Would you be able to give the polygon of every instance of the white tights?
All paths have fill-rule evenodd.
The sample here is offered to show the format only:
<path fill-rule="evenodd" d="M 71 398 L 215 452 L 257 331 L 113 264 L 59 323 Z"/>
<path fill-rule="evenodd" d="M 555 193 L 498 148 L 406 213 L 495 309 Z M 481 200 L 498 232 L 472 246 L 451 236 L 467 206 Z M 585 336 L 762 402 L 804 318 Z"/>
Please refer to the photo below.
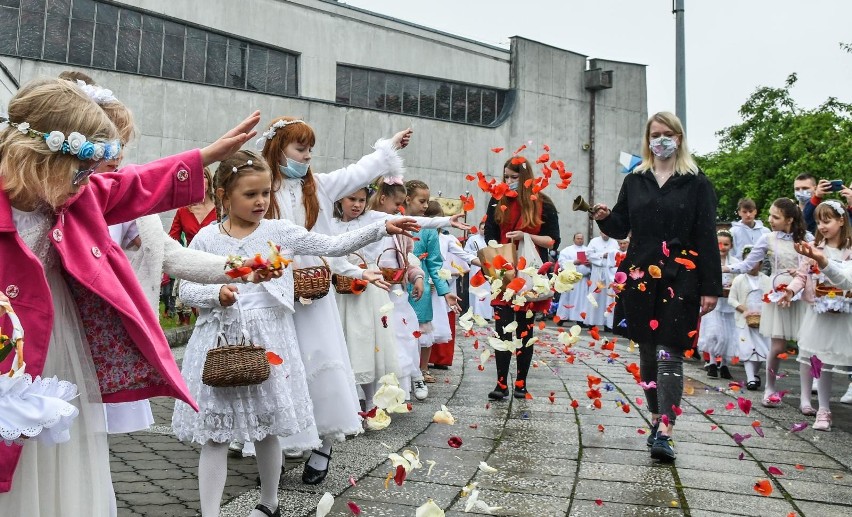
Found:
<path fill-rule="evenodd" d="M 209 441 L 202 446 L 199 462 L 199 488 L 201 507 L 201 513 L 203 517 L 219 517 L 222 496 L 227 476 L 227 458 L 229 442 L 221 443 Z M 256 457 L 261 481 L 261 494 L 260 503 L 274 512 L 278 505 L 277 496 L 282 463 L 282 457 L 277 436 L 269 435 L 262 440 L 254 442 L 257 453 Z M 249 517 L 266 517 L 263 513 L 258 510 L 253 510 Z"/>

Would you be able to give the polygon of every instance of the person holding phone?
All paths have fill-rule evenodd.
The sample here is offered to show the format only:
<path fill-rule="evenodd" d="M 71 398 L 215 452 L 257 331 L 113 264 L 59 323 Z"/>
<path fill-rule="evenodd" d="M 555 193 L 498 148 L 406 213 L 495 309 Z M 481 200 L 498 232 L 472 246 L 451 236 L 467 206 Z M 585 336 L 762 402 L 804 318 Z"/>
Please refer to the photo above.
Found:
<path fill-rule="evenodd" d="M 821 179 L 816 183 L 811 196 L 808 202 L 802 203 L 799 198 L 797 189 L 797 199 L 800 203 L 806 225 L 809 232 L 814 233 L 816 229 L 816 221 L 814 216 L 814 212 L 816 208 L 829 194 L 838 193 L 844 198 L 847 209 L 847 213 L 852 217 L 852 188 L 846 186 L 842 179 L 829 180 L 825 179 Z M 810 177 L 813 182 L 813 176 Z"/>

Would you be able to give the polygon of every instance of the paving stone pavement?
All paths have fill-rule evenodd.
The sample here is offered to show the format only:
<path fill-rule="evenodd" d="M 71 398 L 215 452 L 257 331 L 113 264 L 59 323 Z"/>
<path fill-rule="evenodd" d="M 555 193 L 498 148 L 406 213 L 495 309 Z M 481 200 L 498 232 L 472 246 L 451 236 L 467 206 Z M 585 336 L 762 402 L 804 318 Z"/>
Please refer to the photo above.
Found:
<path fill-rule="evenodd" d="M 475 351 L 473 337 L 459 337 L 454 366 L 448 371 L 434 371 L 438 379 L 425 403 L 414 402 L 414 413 L 395 416 L 387 429 L 362 435 L 335 446 L 331 473 L 318 488 L 300 484 L 301 464 L 288 464 L 282 479 L 280 496 L 282 516 L 309 517 L 326 490 L 336 497 L 331 516 L 352 516 L 349 502 L 359 505 L 362 516 L 414 516 L 416 508 L 431 498 L 451 516 L 463 515 L 467 500 L 460 492 L 470 482 L 478 482 L 480 500 L 499 508 L 493 514 L 519 516 L 707 516 L 711 515 L 776 516 L 852 516 L 852 408 L 835 402 L 848 383 L 836 375 L 832 405 L 835 427 L 829 434 L 813 431 L 789 432 L 792 424 L 814 420 L 798 413 L 798 400 L 790 394 L 781 409 L 766 409 L 760 406 L 760 392 L 732 391 L 727 381 L 707 378 L 698 362 L 687 362 L 684 401 L 675 434 L 678 457 L 676 465 L 662 465 L 649 458 L 645 442 L 648 424 L 642 392 L 625 366 L 638 360 L 638 351 L 630 351 L 626 340 L 618 340 L 615 359 L 585 338 L 573 348 L 573 365 L 556 342 L 557 329 L 551 324 L 541 334 L 528 384 L 533 399 L 488 403 L 485 396 L 494 386 L 493 358 L 479 371 L 479 357 L 485 342 Z M 113 478 L 121 516 L 173 516 L 198 515 L 197 473 L 198 446 L 178 442 L 170 433 L 171 399 L 154 399 L 155 426 L 151 431 L 111 437 Z M 222 515 L 246 517 L 260 496 L 255 488 L 256 466 L 253 458 L 230 458 Z M 417 448 L 424 467 L 409 474 L 403 485 L 384 484 L 390 469 L 387 453 Z M 594 409 L 587 395 L 589 375 L 601 377 L 602 409 Z M 791 373 L 781 380 L 781 388 L 798 393 L 797 365 L 792 358 L 782 365 Z M 457 421 L 451 426 L 430 422 L 442 403 L 448 406 Z M 765 478 L 774 489 L 769 497 L 760 496 L 752 487 Z M 753 403 L 748 416 L 736 406 L 740 395 Z M 447 444 L 449 436 L 460 436 L 463 445 L 456 450 Z M 499 470 L 494 474 L 478 470 L 481 460 Z M 742 367 L 733 367 L 734 377 L 743 380 Z M 735 433 L 749 437 L 737 445 Z M 752 425 L 758 421 L 765 437 Z M 435 461 L 430 473 L 427 461 Z"/>

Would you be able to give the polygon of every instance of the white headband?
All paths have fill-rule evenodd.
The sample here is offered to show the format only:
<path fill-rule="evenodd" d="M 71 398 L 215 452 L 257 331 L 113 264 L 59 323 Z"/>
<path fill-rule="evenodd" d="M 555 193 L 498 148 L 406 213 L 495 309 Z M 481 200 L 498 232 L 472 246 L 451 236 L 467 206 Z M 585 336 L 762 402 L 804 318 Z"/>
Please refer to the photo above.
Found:
<path fill-rule="evenodd" d="M 823 202 L 820 204 L 825 204 L 829 206 L 835 210 L 841 217 L 846 213 L 846 210 L 842 207 L 841 203 L 836 200 L 828 200 Z"/>
<path fill-rule="evenodd" d="M 305 124 L 304 120 L 298 119 L 289 121 L 281 120 L 278 121 L 268 128 L 268 130 L 262 133 L 261 137 L 257 139 L 256 144 L 257 149 L 262 151 L 266 140 L 270 140 L 274 138 L 277 129 L 279 129 L 291 124 L 295 124 L 300 123 Z"/>

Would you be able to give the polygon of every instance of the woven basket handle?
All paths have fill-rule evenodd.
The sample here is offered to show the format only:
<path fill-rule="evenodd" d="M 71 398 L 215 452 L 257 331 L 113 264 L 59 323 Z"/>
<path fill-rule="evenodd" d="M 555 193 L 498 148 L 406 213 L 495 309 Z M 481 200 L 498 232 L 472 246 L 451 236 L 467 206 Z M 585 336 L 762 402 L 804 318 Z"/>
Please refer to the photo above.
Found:
<path fill-rule="evenodd" d="M 243 342 L 247 342 L 251 343 L 251 338 L 246 325 L 243 315 L 242 306 L 239 293 L 235 292 L 234 294 L 235 298 L 235 304 L 231 307 L 235 307 L 238 312 L 238 319 Z M 227 338 L 224 332 L 224 315 L 223 313 L 220 319 L 219 331 L 217 337 L 217 346 L 223 344 L 227 345 Z"/>
<path fill-rule="evenodd" d="M 367 265 L 367 261 L 364 257 L 364 256 L 357 252 L 353 252 L 349 254 L 352 255 L 354 255 L 361 259 L 361 263 L 366 267 Z"/>
<path fill-rule="evenodd" d="M 406 255 L 400 250 L 396 247 L 390 247 L 392 248 L 387 248 L 381 252 L 378 256 L 376 260 L 376 264 L 378 265 L 381 258 L 387 251 L 394 251 L 397 255 L 403 259 L 401 263 L 398 263 L 400 267 L 408 268 L 408 261 Z"/>

